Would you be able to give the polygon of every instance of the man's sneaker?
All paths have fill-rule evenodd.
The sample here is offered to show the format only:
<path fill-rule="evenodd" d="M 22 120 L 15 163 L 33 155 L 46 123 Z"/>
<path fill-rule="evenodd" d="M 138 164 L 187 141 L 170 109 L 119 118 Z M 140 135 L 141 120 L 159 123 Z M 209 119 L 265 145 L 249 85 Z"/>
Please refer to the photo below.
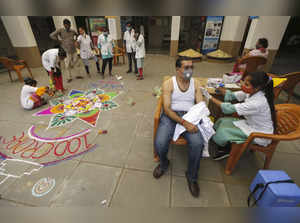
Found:
<path fill-rule="evenodd" d="M 223 151 L 225 150 L 220 150 L 216 151 L 213 157 L 213 160 L 221 160 L 226 158 L 229 157 L 230 153 L 231 152 L 227 150 Z"/>
<path fill-rule="evenodd" d="M 129 70 L 125 73 L 132 73 L 132 70 Z"/>

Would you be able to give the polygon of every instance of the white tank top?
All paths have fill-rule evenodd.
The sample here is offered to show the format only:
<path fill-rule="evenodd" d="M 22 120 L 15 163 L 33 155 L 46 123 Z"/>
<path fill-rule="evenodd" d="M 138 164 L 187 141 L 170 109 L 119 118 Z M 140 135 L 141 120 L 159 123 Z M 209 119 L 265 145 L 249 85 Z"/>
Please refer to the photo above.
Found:
<path fill-rule="evenodd" d="M 171 109 L 174 111 L 189 111 L 189 110 L 195 103 L 195 95 L 194 80 L 195 79 L 191 78 L 189 87 L 187 91 L 183 92 L 179 89 L 176 79 L 176 75 L 172 77 L 173 85 L 173 91 L 171 97 Z"/>

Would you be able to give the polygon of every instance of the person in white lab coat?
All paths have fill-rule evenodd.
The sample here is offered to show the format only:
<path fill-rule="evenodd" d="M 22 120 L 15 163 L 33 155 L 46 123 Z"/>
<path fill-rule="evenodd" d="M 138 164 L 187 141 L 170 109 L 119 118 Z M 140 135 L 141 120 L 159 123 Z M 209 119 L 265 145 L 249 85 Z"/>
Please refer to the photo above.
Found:
<path fill-rule="evenodd" d="M 213 103 L 221 107 L 222 112 L 225 114 L 231 114 L 236 113 L 240 116 L 242 116 L 246 119 L 241 119 L 228 117 L 222 118 L 217 121 L 214 126 L 216 133 L 213 137 L 209 150 L 214 160 L 219 160 L 228 157 L 230 152 L 230 144 L 233 143 L 239 144 L 245 142 L 250 134 L 254 132 L 258 132 L 268 134 L 273 134 L 276 130 L 276 116 L 274 104 L 273 81 L 271 77 L 270 77 L 264 72 L 257 71 L 248 74 L 242 84 L 242 91 L 232 92 L 231 91 L 222 89 L 221 91 L 225 95 L 224 100 L 226 102 L 222 102 L 208 94 L 207 91 L 203 90 L 203 95 Z M 272 140 L 257 138 L 253 142 L 261 146 L 266 146 L 270 144 Z M 236 105 L 229 102 L 235 100 L 240 101 Z"/>
<path fill-rule="evenodd" d="M 241 59 L 246 58 L 244 57 L 258 56 L 265 57 L 267 60 L 269 53 L 267 47 L 268 49 L 268 40 L 265 38 L 259 38 L 256 44 L 256 49 L 251 50 L 248 54 L 244 55 L 242 58 L 238 59 L 234 66 L 233 71 L 234 72 L 240 72 L 241 69 L 245 69 L 246 68 L 246 64 L 240 64 Z M 263 67 L 259 67 L 259 70 L 263 69 L 261 68 Z"/>
<path fill-rule="evenodd" d="M 60 67 L 60 61 L 63 61 L 66 57 L 66 53 L 63 48 L 54 48 L 46 51 L 42 54 L 42 64 L 44 68 L 47 72 L 49 77 L 50 87 L 53 91 L 60 90 L 63 94 L 65 90 L 63 86 L 63 82 L 62 75 Z"/>
<path fill-rule="evenodd" d="M 128 22 L 126 25 L 126 30 L 123 37 L 124 44 L 126 47 L 126 51 L 128 58 L 129 64 L 129 68 L 127 72 L 127 73 L 131 73 L 132 71 L 132 61 L 134 62 L 135 74 L 138 74 L 137 65 L 135 56 L 136 52 L 135 35 L 135 31 L 132 26 L 131 22 Z"/>
<path fill-rule="evenodd" d="M 31 78 L 25 78 L 24 81 L 24 85 L 22 88 L 20 97 L 21 105 L 24 109 L 29 110 L 39 107 L 47 103 L 45 99 L 42 96 L 46 93 L 50 95 L 51 95 L 51 92 L 47 86 L 40 87 L 36 87 L 37 85 L 37 81 Z"/>
<path fill-rule="evenodd" d="M 137 78 L 137 80 L 142 80 L 144 79 L 143 72 L 144 63 L 145 53 L 145 48 L 144 37 L 137 28 L 135 35 L 136 45 L 136 52 L 135 57 L 137 62 L 137 66 L 139 74 Z"/>
<path fill-rule="evenodd" d="M 105 69 L 108 62 L 109 64 L 109 74 L 112 78 L 112 67 L 113 51 L 114 45 L 113 40 L 111 36 L 108 32 L 108 30 L 107 28 L 103 28 L 103 33 L 98 37 L 98 41 L 97 43 L 99 50 L 100 48 L 101 56 L 103 61 L 102 66 L 102 76 L 104 79 Z"/>
<path fill-rule="evenodd" d="M 100 73 L 99 62 L 98 58 L 93 51 L 93 48 L 95 51 L 99 51 L 98 50 L 94 45 L 89 35 L 87 35 L 84 28 L 80 27 L 79 30 L 80 35 L 78 37 L 76 43 L 76 47 L 80 49 L 80 56 L 84 64 L 87 75 L 90 77 L 89 66 L 89 59 L 93 59 L 96 63 L 96 67 L 99 74 Z"/>

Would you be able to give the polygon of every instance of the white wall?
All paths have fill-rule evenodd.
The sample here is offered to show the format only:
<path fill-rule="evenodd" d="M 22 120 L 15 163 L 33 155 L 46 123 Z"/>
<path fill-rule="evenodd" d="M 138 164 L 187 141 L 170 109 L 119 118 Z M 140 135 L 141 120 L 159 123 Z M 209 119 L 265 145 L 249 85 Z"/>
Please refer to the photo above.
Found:
<path fill-rule="evenodd" d="M 242 41 L 242 40 L 247 23 L 248 19 L 248 16 L 226 16 L 224 19 L 224 23 L 223 25 L 221 37 L 221 41 Z"/>
<path fill-rule="evenodd" d="M 76 31 L 77 31 L 77 27 L 74 16 L 53 16 L 52 19 L 53 17 L 53 21 L 56 29 L 62 28 L 64 27 L 63 24 L 63 20 L 65 19 L 69 19 L 71 22 L 71 28 L 75 30 Z"/>
<path fill-rule="evenodd" d="M 27 16 L 2 16 L 2 21 L 8 34 L 12 44 L 15 47 L 30 47 L 37 46 L 37 44 L 28 19 Z"/>
<path fill-rule="evenodd" d="M 250 49 L 255 48 L 256 41 L 260 38 L 267 38 L 269 42 L 269 49 L 277 50 L 279 47 L 283 36 L 287 27 L 290 17 L 291 16 L 260 16 L 259 18 L 252 21 L 245 46 L 245 48 Z"/>
<path fill-rule="evenodd" d="M 179 40 L 180 24 L 180 16 L 172 16 L 171 34 L 171 40 Z"/>

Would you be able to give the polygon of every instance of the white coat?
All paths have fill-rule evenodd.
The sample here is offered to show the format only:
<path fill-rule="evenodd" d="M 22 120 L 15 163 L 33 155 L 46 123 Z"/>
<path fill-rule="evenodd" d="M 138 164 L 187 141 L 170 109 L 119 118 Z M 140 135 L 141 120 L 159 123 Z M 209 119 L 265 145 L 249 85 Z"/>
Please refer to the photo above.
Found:
<path fill-rule="evenodd" d="M 209 157 L 208 148 L 208 144 L 209 140 L 215 133 L 214 129 L 213 128 L 213 124 L 208 116 L 210 115 L 210 113 L 205 103 L 206 102 L 201 102 L 190 108 L 190 109 L 182 118 L 187 121 L 197 126 L 203 137 L 204 141 L 204 148 L 202 154 L 203 157 Z M 173 141 L 176 141 L 182 133 L 186 131 L 185 127 L 180 124 L 176 124 L 176 125 L 173 137 Z M 202 120 L 201 124 L 198 123 Z"/>
<path fill-rule="evenodd" d="M 126 44 L 126 51 L 127 53 L 131 53 L 136 51 L 136 47 L 134 35 L 135 35 L 135 30 L 133 29 L 130 30 L 132 31 L 125 31 L 124 35 L 123 40 L 125 40 Z"/>
<path fill-rule="evenodd" d="M 136 42 L 136 51 L 135 58 L 137 59 L 146 57 L 145 56 L 145 47 L 144 38 L 142 34 L 140 34 L 138 40 Z"/>
<path fill-rule="evenodd" d="M 79 42 L 80 48 L 80 57 L 83 59 L 89 59 L 94 56 L 94 54 L 91 47 L 92 43 L 91 39 L 89 35 L 85 34 L 86 35 L 80 35 L 77 39 L 78 44 Z"/>
<path fill-rule="evenodd" d="M 239 116 L 245 117 L 245 120 L 234 121 L 233 124 L 240 129 L 248 136 L 253 132 L 257 132 L 269 134 L 273 134 L 274 129 L 273 128 L 273 123 L 272 119 L 271 112 L 268 102 L 263 92 L 259 91 L 250 97 L 248 96 L 250 95 L 240 91 L 234 93 L 238 101 L 244 101 L 243 103 L 239 103 L 234 105 L 235 108 Z M 254 138 L 254 142 L 259 145 L 266 146 L 271 143 L 271 140 L 259 138 L 255 139 Z"/>
<path fill-rule="evenodd" d="M 22 89 L 20 98 L 22 107 L 26 109 L 32 109 L 34 105 L 34 101 L 30 99 L 31 95 L 36 92 L 38 88 L 37 87 L 33 87 L 28 85 L 24 85 Z"/>
<path fill-rule="evenodd" d="M 54 49 L 50 49 L 46 51 L 42 54 L 42 62 L 43 66 L 46 70 L 50 72 L 52 67 L 53 68 L 56 69 L 56 67 L 59 67 L 58 63 L 59 63 L 58 53 L 59 49 L 55 48 Z"/>
<path fill-rule="evenodd" d="M 106 39 L 104 35 L 105 34 L 101 34 L 98 38 L 97 44 L 99 49 L 100 47 L 101 49 L 101 55 L 105 57 L 105 56 L 112 55 L 113 55 L 113 40 L 110 34 L 109 33 Z"/>

